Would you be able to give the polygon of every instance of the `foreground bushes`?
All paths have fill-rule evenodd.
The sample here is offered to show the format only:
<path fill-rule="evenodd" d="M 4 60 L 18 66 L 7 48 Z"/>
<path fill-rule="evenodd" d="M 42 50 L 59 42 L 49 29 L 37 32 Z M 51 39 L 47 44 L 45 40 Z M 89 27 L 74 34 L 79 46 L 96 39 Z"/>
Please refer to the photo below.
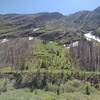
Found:
<path fill-rule="evenodd" d="M 68 81 L 64 84 L 60 84 L 59 88 L 59 92 L 62 93 L 67 93 L 80 92 L 86 94 L 92 93 L 96 92 L 96 90 L 93 86 L 89 85 L 91 84 L 87 82 L 85 83 L 75 79 L 74 80 L 70 80 Z M 58 85 L 54 84 L 50 84 L 49 82 L 48 87 L 48 91 L 51 91 L 57 93 Z M 88 89 L 87 87 L 88 85 Z"/>
<path fill-rule="evenodd" d="M 12 91 L 10 91 L 0 95 L 0 100 L 99 100 L 100 96 L 100 94 L 95 94 L 95 93 L 91 95 L 87 95 L 80 92 L 66 93 L 59 94 L 59 97 L 56 93 L 52 92 L 40 90 L 37 90 L 37 94 L 34 93 L 36 92 L 31 92 L 27 89 L 16 89 Z"/>
<path fill-rule="evenodd" d="M 53 85 L 57 85 L 57 87 L 62 86 L 64 83 L 64 85 L 70 81 L 68 80 L 72 80 L 75 81 L 74 84 L 75 85 L 77 86 L 75 87 L 79 86 L 80 82 L 82 81 L 85 82 L 90 82 L 92 86 L 93 86 L 98 89 L 100 88 L 99 79 L 99 77 L 100 75 L 95 73 L 89 72 L 80 72 L 70 71 L 54 70 L 53 71 L 47 70 L 37 70 L 33 72 L 32 72 L 14 73 L 16 72 L 12 73 L 1 73 L 0 76 L 3 80 L 4 78 L 6 79 L 10 81 L 10 82 L 13 81 L 13 83 L 12 83 L 15 88 L 26 88 L 41 89 L 47 89 L 49 83 L 50 86 L 50 84 Z M 72 79 L 76 79 L 81 81 L 79 81 L 76 81 Z M 73 83 L 68 83 L 71 84 Z"/>
<path fill-rule="evenodd" d="M 96 100 L 91 98 L 93 97 L 90 97 L 95 94 L 97 92 L 96 88 L 91 85 L 93 84 L 89 84 L 91 83 L 84 80 L 78 80 L 78 76 L 80 77 L 80 73 L 76 73 L 76 75 L 75 77 L 75 75 L 75 71 L 73 74 L 70 70 L 70 72 L 60 71 L 43 71 L 38 70 L 33 73 L 26 72 L 20 73 L 15 73 L 5 74 L 1 76 L 3 80 L 0 81 L 0 84 L 2 92 L 0 98 L 0 100 L 28 100 L 33 100 L 34 97 L 34 100 L 68 100 Z M 19 89 L 11 90 L 11 94 L 9 96 L 8 90 L 7 92 L 5 90 L 5 86 L 7 91 L 9 86 L 7 81 L 7 83 L 6 84 L 6 80 L 10 80 L 8 81 L 10 82 L 14 82 L 13 86 Z M 22 91 L 26 88 L 28 88 L 28 91 Z M 21 90 L 20 95 L 18 91 Z M 11 96 L 14 95 L 15 95 L 15 97 Z M 90 73 L 88 73 L 87 78 L 89 74 Z M 8 98 L 6 99 L 6 95 Z M 1 98 L 5 98 L 5 99 L 1 99 Z M 77 78 L 76 80 L 75 78 L 76 77 Z M 8 83 L 10 84 L 12 83 Z M 17 92 L 14 92 L 15 91 Z"/>

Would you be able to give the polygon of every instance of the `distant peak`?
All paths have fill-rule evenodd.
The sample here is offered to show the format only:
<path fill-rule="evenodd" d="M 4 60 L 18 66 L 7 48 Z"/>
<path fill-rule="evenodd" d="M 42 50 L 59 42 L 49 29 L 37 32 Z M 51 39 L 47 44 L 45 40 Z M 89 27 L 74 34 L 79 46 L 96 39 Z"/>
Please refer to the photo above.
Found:
<path fill-rule="evenodd" d="M 41 13 L 35 13 L 37 14 L 42 15 L 53 14 L 62 15 L 64 15 L 58 12 L 39 12 Z"/>
<path fill-rule="evenodd" d="M 100 7 L 97 7 L 94 11 L 98 13 L 100 13 Z"/>
<path fill-rule="evenodd" d="M 64 15 L 58 12 L 52 12 L 52 14 L 60 15 Z"/>

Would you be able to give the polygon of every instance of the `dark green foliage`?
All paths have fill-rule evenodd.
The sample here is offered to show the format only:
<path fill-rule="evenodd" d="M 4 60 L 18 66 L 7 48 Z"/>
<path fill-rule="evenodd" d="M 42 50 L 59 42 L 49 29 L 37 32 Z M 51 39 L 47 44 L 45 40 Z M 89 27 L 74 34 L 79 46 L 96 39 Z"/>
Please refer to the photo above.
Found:
<path fill-rule="evenodd" d="M 32 86 L 30 86 L 30 92 L 33 92 L 34 91 L 34 87 Z"/>
<path fill-rule="evenodd" d="M 21 88 L 22 86 L 21 87 L 22 78 L 22 74 L 18 73 L 16 73 L 15 76 L 16 81 L 14 85 L 15 88 Z"/>
<path fill-rule="evenodd" d="M 90 90 L 88 84 L 86 87 L 86 94 L 89 95 L 90 95 Z"/>
<path fill-rule="evenodd" d="M 57 95 L 59 95 L 60 94 L 59 87 L 58 85 L 57 91 Z"/>
<path fill-rule="evenodd" d="M 44 62 L 42 61 L 40 69 L 41 68 L 46 68 L 47 66 L 46 67 L 46 62 Z"/>
<path fill-rule="evenodd" d="M 59 56 L 59 51 L 57 51 L 57 56 Z"/>

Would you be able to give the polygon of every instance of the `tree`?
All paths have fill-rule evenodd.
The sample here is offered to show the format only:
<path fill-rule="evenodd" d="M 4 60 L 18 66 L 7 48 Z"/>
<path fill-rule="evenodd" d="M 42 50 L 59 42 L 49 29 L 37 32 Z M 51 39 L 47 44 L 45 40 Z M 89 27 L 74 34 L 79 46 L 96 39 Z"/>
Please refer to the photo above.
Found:
<path fill-rule="evenodd" d="M 86 89 L 86 94 L 89 95 L 90 95 L 89 86 L 87 84 Z"/>

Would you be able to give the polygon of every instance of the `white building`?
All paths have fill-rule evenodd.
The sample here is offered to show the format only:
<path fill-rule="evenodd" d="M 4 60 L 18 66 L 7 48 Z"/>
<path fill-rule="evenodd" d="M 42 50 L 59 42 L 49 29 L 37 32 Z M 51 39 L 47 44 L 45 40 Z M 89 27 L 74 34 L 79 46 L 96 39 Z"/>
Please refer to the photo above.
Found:
<path fill-rule="evenodd" d="M 33 40 L 33 37 L 29 37 L 29 41 Z"/>
<path fill-rule="evenodd" d="M 85 38 L 89 41 L 94 40 L 98 42 L 100 42 L 100 38 L 95 36 L 95 35 L 92 34 L 92 31 L 91 31 L 88 33 L 84 34 Z"/>

